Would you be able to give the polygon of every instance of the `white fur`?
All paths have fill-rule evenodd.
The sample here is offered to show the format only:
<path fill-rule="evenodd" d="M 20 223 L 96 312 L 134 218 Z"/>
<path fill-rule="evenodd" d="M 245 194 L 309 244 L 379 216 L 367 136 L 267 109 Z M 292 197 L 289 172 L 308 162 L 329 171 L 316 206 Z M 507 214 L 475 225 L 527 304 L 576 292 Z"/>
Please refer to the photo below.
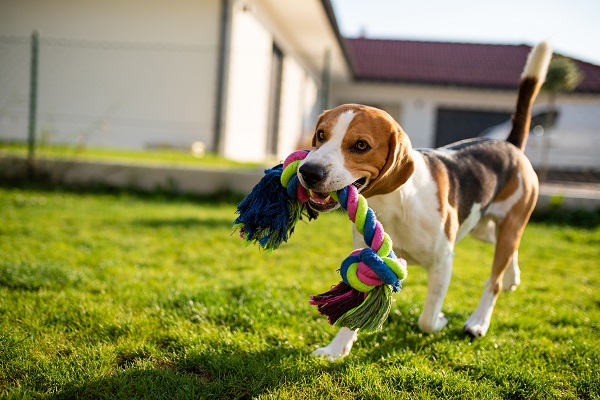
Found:
<path fill-rule="evenodd" d="M 485 335 L 489 327 L 492 314 L 497 298 L 497 296 L 490 290 L 490 282 L 487 282 L 479 303 L 476 309 L 469 319 L 465 322 L 464 329 L 467 331 L 474 337 L 480 337 Z"/>
<path fill-rule="evenodd" d="M 410 262 L 426 265 L 438 262 L 433 253 L 452 253 L 452 248 L 445 237 L 444 232 L 439 229 L 442 223 L 440 213 L 432 213 L 431 210 L 438 207 L 437 191 L 438 189 L 422 156 L 418 151 L 412 151 L 411 155 L 415 164 L 415 172 L 400 189 L 385 195 L 375 196 L 369 199 L 369 205 L 377 214 L 379 221 L 386 227 L 386 231 L 393 239 L 395 251 Z M 404 228 L 408 226 L 412 228 L 409 230 Z"/>
<path fill-rule="evenodd" d="M 497 232 L 496 231 L 496 222 L 494 219 L 484 216 L 470 233 L 474 237 L 485 242 L 495 244 Z"/>
<path fill-rule="evenodd" d="M 319 348 L 313 352 L 313 355 L 322 356 L 332 360 L 348 355 L 354 343 L 357 339 L 357 332 L 346 328 L 341 328 L 330 344 L 322 348 Z"/>
<path fill-rule="evenodd" d="M 460 241 L 465 236 L 472 231 L 475 226 L 477 225 L 481 218 L 481 203 L 474 203 L 468 216 L 463 222 L 459 228 L 457 235 L 456 242 Z"/>
<path fill-rule="evenodd" d="M 548 41 L 542 41 L 535 46 L 529 54 L 527 60 L 526 65 L 522 74 L 521 78 L 529 77 L 538 79 L 541 85 L 544 81 L 553 52 L 551 47 Z"/>
<path fill-rule="evenodd" d="M 336 191 L 338 188 L 347 186 L 356 180 L 344 167 L 344 157 L 341 145 L 349 126 L 356 114 L 352 111 L 346 111 L 340 115 L 331 132 L 331 136 L 318 151 L 311 151 L 308 155 L 302 162 L 300 166 L 306 163 L 317 163 L 325 167 L 327 172 L 327 177 L 321 185 L 318 191 L 327 192 Z M 299 178 L 302 182 L 302 177 L 300 174 Z"/>
<path fill-rule="evenodd" d="M 505 217 L 510 210 L 522 197 L 524 193 L 523 178 L 521 174 L 518 174 L 518 187 L 516 191 L 509 197 L 502 201 L 494 202 L 490 205 L 486 213 L 486 215 L 492 216 L 496 218 L 501 219 Z"/>
<path fill-rule="evenodd" d="M 505 272 L 503 279 L 503 291 L 514 291 L 521 282 L 520 277 L 520 269 L 518 265 L 518 251 L 514 251 L 513 257 L 509 266 Z"/>

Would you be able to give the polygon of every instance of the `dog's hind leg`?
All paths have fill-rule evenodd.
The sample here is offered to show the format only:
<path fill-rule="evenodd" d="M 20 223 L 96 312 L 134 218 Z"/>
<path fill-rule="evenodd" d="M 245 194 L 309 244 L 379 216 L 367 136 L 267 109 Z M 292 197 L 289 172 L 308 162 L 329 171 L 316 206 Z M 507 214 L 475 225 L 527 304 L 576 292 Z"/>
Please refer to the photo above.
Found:
<path fill-rule="evenodd" d="M 464 328 L 467 333 L 474 337 L 480 337 L 486 334 L 490 324 L 491 318 L 495 304 L 501 290 L 506 288 L 510 284 L 510 288 L 517 285 L 520 279 L 517 252 L 523 232 L 533 209 L 537 198 L 537 181 L 532 185 L 523 184 L 522 200 L 512 206 L 502 220 L 498 222 L 496 245 L 490 278 L 485 287 L 479 303 L 475 311 L 465 323 Z M 508 269 L 508 276 L 504 277 Z"/>
<path fill-rule="evenodd" d="M 474 337 L 480 337 L 485 335 L 489 327 L 493 310 L 500 292 L 503 286 L 503 276 L 510 263 L 519 243 L 521 232 L 515 232 L 507 226 L 512 225 L 509 221 L 505 220 L 499 225 L 499 232 L 490 279 L 486 284 L 478 305 L 476 309 L 464 325 L 465 332 Z"/>
<path fill-rule="evenodd" d="M 520 269 L 518 263 L 518 251 L 515 251 L 508 267 L 505 272 L 503 280 L 503 291 L 514 291 L 520 283 Z M 496 221 L 488 218 L 481 221 L 471 233 L 472 236 L 485 242 L 496 244 L 497 236 Z"/>

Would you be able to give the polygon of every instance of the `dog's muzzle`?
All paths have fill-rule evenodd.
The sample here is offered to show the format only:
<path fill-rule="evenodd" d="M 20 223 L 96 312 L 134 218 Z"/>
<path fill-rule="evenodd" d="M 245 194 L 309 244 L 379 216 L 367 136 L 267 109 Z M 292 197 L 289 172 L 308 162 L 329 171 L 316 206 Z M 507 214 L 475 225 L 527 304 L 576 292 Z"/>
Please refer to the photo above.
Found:
<path fill-rule="evenodd" d="M 327 171 L 318 164 L 306 163 L 298 168 L 299 181 L 307 188 L 309 195 L 309 206 L 316 211 L 321 212 L 329 211 L 338 207 L 339 203 L 332 198 L 329 193 L 313 190 L 312 188 L 319 187 L 327 177 Z"/>

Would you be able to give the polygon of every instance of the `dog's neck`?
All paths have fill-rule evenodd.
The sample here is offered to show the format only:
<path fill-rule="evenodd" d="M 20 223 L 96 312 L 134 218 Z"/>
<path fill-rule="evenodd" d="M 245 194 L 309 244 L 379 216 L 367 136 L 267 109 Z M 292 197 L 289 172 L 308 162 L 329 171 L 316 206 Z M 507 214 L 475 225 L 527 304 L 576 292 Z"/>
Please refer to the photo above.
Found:
<path fill-rule="evenodd" d="M 422 197 L 418 194 L 424 191 L 431 192 L 437 192 L 437 188 L 431 177 L 431 174 L 421 153 L 417 150 L 411 149 L 411 153 L 414 163 L 414 172 L 405 183 L 390 193 L 374 196 L 368 199 L 370 203 L 373 200 L 375 204 L 387 203 L 391 201 L 396 206 L 389 208 L 397 210 L 401 213 L 409 213 L 413 210 L 423 208 L 418 203 Z M 437 210 L 437 206 L 433 208 Z"/>

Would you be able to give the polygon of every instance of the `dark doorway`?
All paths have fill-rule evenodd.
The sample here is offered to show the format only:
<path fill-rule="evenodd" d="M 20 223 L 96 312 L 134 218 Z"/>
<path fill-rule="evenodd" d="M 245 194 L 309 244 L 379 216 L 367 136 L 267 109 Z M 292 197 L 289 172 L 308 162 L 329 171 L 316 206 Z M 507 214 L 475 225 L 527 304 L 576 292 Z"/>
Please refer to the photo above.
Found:
<path fill-rule="evenodd" d="M 268 114 L 267 139 L 267 154 L 272 155 L 277 155 L 279 129 L 281 94 L 282 87 L 283 57 L 283 53 L 279 47 L 274 42 L 272 53 L 270 90 Z"/>
<path fill-rule="evenodd" d="M 437 111 L 436 126 L 435 147 L 439 147 L 461 140 L 476 137 L 486 129 L 490 127 L 501 123 L 512 117 L 510 112 L 485 111 L 458 109 L 439 108 Z"/>

